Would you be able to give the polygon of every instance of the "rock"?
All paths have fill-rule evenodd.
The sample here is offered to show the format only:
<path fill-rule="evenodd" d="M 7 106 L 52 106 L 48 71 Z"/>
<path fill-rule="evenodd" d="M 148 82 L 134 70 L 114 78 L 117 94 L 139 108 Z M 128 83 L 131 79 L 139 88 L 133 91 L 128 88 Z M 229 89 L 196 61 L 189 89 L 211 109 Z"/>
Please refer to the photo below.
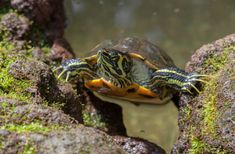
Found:
<path fill-rule="evenodd" d="M 75 55 L 72 51 L 72 49 L 68 42 L 64 39 L 55 39 L 53 43 L 52 50 L 51 48 L 50 58 L 53 60 L 70 59 L 75 57 Z"/>
<path fill-rule="evenodd" d="M 41 61 L 47 64 L 50 64 L 52 62 L 48 56 L 46 56 L 46 55 L 41 48 L 37 47 L 35 47 L 34 49 L 33 47 L 32 53 L 32 57 L 39 61 Z"/>
<path fill-rule="evenodd" d="M 197 50 L 188 64 L 186 69 L 189 71 L 195 71 L 201 74 L 209 74 L 209 76 L 204 78 L 208 83 L 204 85 L 203 92 L 193 99 L 184 95 L 181 98 L 180 104 L 179 125 L 180 132 L 179 139 L 173 149 L 173 153 L 186 153 L 190 152 L 195 153 L 216 153 L 220 152 L 229 153 L 234 153 L 235 142 L 234 137 L 235 127 L 234 123 L 235 109 L 234 110 L 235 102 L 235 60 L 234 62 L 235 54 L 235 34 L 233 34 L 214 42 L 214 43 L 206 45 Z"/>
<path fill-rule="evenodd" d="M 21 13 L 22 13 L 30 19 L 34 21 L 41 26 L 44 27 L 51 26 L 47 28 L 51 28 L 53 27 L 58 31 L 57 33 L 58 36 L 62 36 L 63 35 L 64 23 L 64 16 L 63 1 L 61 0 L 11 0 L 11 6 L 17 10 Z"/>
<path fill-rule="evenodd" d="M 58 153 L 62 154 L 95 153 L 101 153 L 105 154 L 112 153 L 124 153 L 121 147 L 117 145 L 113 142 L 112 137 L 107 136 L 106 134 L 92 128 L 82 127 L 84 126 L 79 126 L 79 127 L 67 130 L 62 130 L 54 131 L 42 134 L 36 133 L 31 133 L 27 134 L 21 133 L 3 133 L 2 134 L 0 130 L 0 136 L 4 138 L 2 141 L 4 144 L 0 151 L 2 153 L 21 153 L 24 151 L 28 152 L 28 151 L 40 153 L 50 154 L 54 154 Z"/>
<path fill-rule="evenodd" d="M 24 16 L 23 15 L 19 15 L 15 13 L 8 13 L 3 16 L 0 22 L 0 28 L 9 33 L 7 33 L 9 36 L 9 40 L 18 40 L 23 39 L 29 31 L 31 24 L 30 20 Z"/>
<path fill-rule="evenodd" d="M 32 81 L 32 86 L 25 90 L 29 92 L 30 92 L 33 97 L 32 101 L 36 103 L 41 104 L 45 101 L 46 101 L 50 104 L 55 104 L 56 102 L 59 106 L 59 104 L 64 105 L 62 108 L 65 112 L 73 117 L 77 120 L 81 122 L 82 121 L 81 114 L 81 103 L 77 95 L 75 90 L 73 90 L 72 86 L 68 84 L 58 83 L 54 75 L 49 66 L 42 62 L 35 60 L 23 59 L 15 61 L 10 67 L 9 72 L 16 79 L 21 79 L 30 80 L 31 83 Z"/>
<path fill-rule="evenodd" d="M 55 125 L 60 125 L 73 126 L 78 122 L 69 116 L 65 114 L 60 110 L 57 110 L 47 106 L 39 104 L 26 103 L 26 102 L 19 101 L 15 99 L 12 99 L 0 97 L 0 114 L 5 116 L 0 116 L 0 126 L 2 126 L 8 124 L 13 124 L 18 125 L 16 124 L 25 125 L 35 122 L 40 121 L 40 123 L 46 125 L 46 126 Z"/>
<path fill-rule="evenodd" d="M 166 152 L 160 147 L 154 144 L 142 139 L 137 138 L 133 138 L 120 136 L 114 136 L 114 139 L 116 143 L 122 147 L 126 154 L 165 154 Z"/>
<path fill-rule="evenodd" d="M 64 130 L 57 130 L 41 133 L 16 133 L 4 130 L 0 130 L 0 135 L 3 139 L 2 140 L 3 145 L 0 152 L 11 153 L 19 153 L 25 150 L 37 151 L 37 153 L 43 153 L 47 154 L 48 153 L 52 154 L 57 153 L 65 154 L 84 153 L 103 153 L 107 154 L 111 153 L 142 154 L 148 153 L 157 154 L 165 154 L 165 151 L 159 147 L 147 141 L 140 139 L 134 138 L 130 138 L 118 136 L 113 137 L 106 134 L 93 128 L 85 127 L 81 125 L 77 127 Z M 27 147 L 27 149 L 24 148 Z"/>
<path fill-rule="evenodd" d="M 74 58 L 75 55 L 72 50 L 70 46 L 64 38 L 63 39 L 65 24 L 65 17 L 64 13 L 63 0 L 11 0 L 11 6 L 32 21 L 43 30 L 41 33 L 45 32 L 44 33 L 50 43 L 52 43 L 52 52 L 50 58 L 52 58 L 52 60 L 58 60 L 70 58 Z M 32 40 L 36 39 L 37 40 L 39 38 L 32 36 L 31 38 Z M 35 36 L 37 34 L 31 33 Z"/>

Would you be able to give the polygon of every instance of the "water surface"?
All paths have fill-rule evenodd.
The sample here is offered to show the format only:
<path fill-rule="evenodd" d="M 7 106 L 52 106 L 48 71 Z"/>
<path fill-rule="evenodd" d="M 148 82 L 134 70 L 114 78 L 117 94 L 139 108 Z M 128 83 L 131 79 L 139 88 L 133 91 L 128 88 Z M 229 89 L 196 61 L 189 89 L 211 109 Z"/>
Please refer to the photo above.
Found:
<path fill-rule="evenodd" d="M 77 56 L 82 56 L 97 44 L 106 39 L 116 39 L 128 36 L 136 36 L 147 39 L 163 48 L 174 60 L 177 65 L 183 68 L 185 64 L 190 58 L 191 54 L 202 45 L 210 42 L 229 34 L 234 33 L 235 21 L 235 0 L 173 0 L 169 1 L 163 0 L 86 0 L 66 0 L 65 5 L 67 12 L 68 22 L 68 26 L 65 34 L 67 38 L 76 52 Z"/>

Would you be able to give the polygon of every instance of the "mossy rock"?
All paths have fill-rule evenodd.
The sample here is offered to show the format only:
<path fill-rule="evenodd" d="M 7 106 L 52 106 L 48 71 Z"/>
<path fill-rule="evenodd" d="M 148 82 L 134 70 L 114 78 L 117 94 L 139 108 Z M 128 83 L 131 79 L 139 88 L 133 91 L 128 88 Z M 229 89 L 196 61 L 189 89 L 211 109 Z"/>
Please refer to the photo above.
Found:
<path fill-rule="evenodd" d="M 233 153 L 235 145 L 234 137 L 235 127 L 234 123 L 235 121 L 235 49 L 235 34 L 232 34 L 211 44 L 206 45 L 196 51 L 191 60 L 187 66 L 187 71 L 195 71 L 201 74 L 205 74 L 209 75 L 202 79 L 208 81 L 202 88 L 202 92 L 194 98 L 190 98 L 186 96 L 181 96 L 179 123 L 180 132 L 179 139 L 174 148 L 172 153 L 190 153 L 194 154 L 203 153 Z"/>

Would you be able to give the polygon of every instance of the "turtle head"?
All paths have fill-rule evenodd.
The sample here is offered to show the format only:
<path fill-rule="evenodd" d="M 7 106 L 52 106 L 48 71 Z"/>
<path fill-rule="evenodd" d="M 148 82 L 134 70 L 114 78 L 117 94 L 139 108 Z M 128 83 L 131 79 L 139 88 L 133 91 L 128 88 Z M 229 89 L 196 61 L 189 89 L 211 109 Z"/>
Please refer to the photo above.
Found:
<path fill-rule="evenodd" d="M 104 77 L 112 82 L 117 86 L 122 87 L 124 87 L 130 84 L 131 83 L 130 78 L 130 74 L 129 76 L 132 66 L 132 60 L 130 56 L 126 53 L 118 50 L 112 49 L 108 49 L 104 48 L 100 50 L 99 49 L 97 56 L 97 65 L 98 67 L 102 72 L 103 75 L 104 73 Z"/>

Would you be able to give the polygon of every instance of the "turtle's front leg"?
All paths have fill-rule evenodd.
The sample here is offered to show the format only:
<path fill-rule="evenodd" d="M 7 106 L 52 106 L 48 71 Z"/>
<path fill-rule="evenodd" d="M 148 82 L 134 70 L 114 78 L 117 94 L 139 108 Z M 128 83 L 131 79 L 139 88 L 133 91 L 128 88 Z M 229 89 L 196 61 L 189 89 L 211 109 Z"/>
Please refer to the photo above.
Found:
<path fill-rule="evenodd" d="M 68 81 L 71 74 L 75 75 L 79 75 L 80 77 L 84 79 L 85 78 L 89 78 L 93 79 L 96 75 L 90 66 L 85 60 L 78 58 L 76 59 L 72 59 L 66 60 L 58 67 L 53 70 L 53 72 L 55 72 L 59 70 L 61 70 L 60 74 L 58 75 L 58 79 L 61 78 L 66 72 L 66 81 Z"/>
<path fill-rule="evenodd" d="M 178 68 L 170 67 L 168 68 L 160 69 L 155 71 L 151 80 L 151 84 L 156 85 L 165 85 L 173 88 L 179 91 L 186 92 L 192 94 L 192 91 L 190 90 L 194 89 L 197 93 L 201 93 L 200 92 L 196 86 L 195 86 L 197 82 L 207 83 L 199 77 L 203 77 L 208 75 L 203 75 L 192 73 L 188 73 L 183 70 L 182 70 Z"/>

